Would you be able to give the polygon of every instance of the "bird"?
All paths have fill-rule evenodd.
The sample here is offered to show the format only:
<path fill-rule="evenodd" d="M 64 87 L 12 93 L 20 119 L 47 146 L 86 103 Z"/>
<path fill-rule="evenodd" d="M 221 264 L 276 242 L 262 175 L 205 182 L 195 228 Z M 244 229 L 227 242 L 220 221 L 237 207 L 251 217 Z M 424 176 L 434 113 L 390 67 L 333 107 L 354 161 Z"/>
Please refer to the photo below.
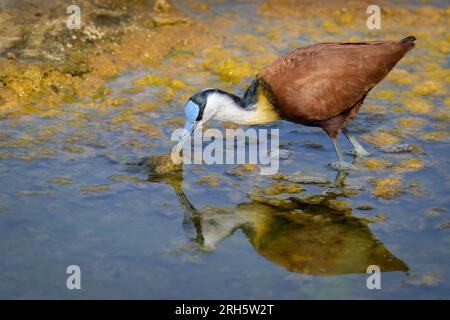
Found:
<path fill-rule="evenodd" d="M 207 88 L 196 93 L 188 99 L 184 107 L 186 122 L 176 148 L 178 153 L 197 127 L 212 119 L 243 125 L 259 125 L 279 120 L 283 120 L 302 125 L 322 128 L 331 139 L 338 159 L 333 164 L 338 170 L 347 168 L 351 165 L 345 161 L 337 138 L 340 130 L 353 147 L 355 156 L 364 157 L 370 155 L 346 127 L 347 122 L 356 116 L 369 92 L 374 88 L 415 45 L 415 36 L 409 36 L 399 41 L 330 42 L 318 43 L 294 49 L 279 57 L 258 73 L 242 97 L 219 89 Z"/>

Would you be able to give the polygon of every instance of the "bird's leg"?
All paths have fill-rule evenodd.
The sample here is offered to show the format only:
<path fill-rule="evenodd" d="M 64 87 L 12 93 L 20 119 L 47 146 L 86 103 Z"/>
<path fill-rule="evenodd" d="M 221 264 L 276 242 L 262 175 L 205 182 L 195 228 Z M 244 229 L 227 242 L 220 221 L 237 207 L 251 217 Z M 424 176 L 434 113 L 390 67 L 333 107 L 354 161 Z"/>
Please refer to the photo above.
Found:
<path fill-rule="evenodd" d="M 369 155 L 371 154 L 362 147 L 362 146 L 356 139 L 353 135 L 352 136 L 346 127 L 342 128 L 342 131 L 347 139 L 353 147 L 356 155 L 358 157 L 364 157 Z"/>
<path fill-rule="evenodd" d="M 348 170 L 354 168 L 354 166 L 352 164 L 345 162 L 340 147 L 337 137 L 333 137 L 335 138 L 332 138 L 333 145 L 335 149 L 338 160 L 339 161 L 330 164 L 331 167 L 339 171 L 340 170 Z"/>
<path fill-rule="evenodd" d="M 333 145 L 335 149 L 336 154 L 339 162 L 344 162 L 342 153 L 340 147 L 337 137 L 333 138 L 332 139 Z"/>

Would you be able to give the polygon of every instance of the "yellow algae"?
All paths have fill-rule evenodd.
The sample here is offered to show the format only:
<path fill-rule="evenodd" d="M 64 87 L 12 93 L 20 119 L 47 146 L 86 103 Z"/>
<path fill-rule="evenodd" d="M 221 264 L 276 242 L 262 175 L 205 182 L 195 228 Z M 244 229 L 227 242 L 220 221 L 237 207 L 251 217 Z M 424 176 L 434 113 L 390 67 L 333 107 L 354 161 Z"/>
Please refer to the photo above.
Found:
<path fill-rule="evenodd" d="M 379 213 L 375 215 L 375 218 L 379 221 L 383 221 L 387 219 L 387 215 L 384 213 Z"/>
<path fill-rule="evenodd" d="M 119 96 L 117 97 L 116 97 L 109 99 L 106 100 L 105 103 L 110 106 L 120 106 L 131 101 L 131 99 L 127 97 Z"/>
<path fill-rule="evenodd" d="M 368 105 L 364 105 L 362 109 L 361 110 L 362 112 L 369 113 L 382 114 L 386 113 L 386 107 L 382 105 L 376 105 L 370 104 Z"/>
<path fill-rule="evenodd" d="M 156 131 L 158 127 L 155 125 L 147 123 L 132 123 L 131 125 L 131 129 L 135 131 L 142 132 L 151 132 Z"/>
<path fill-rule="evenodd" d="M 419 128 L 423 126 L 425 121 L 426 120 L 418 118 L 404 117 L 406 118 L 401 118 L 396 120 L 396 122 L 399 126 L 403 127 L 414 128 Z"/>
<path fill-rule="evenodd" d="M 152 102 L 145 101 L 143 102 L 138 102 L 130 108 L 134 114 L 141 113 L 146 113 L 156 108 L 156 104 Z"/>
<path fill-rule="evenodd" d="M 340 25 L 348 25 L 352 23 L 353 21 L 353 15 L 348 12 L 341 12 L 343 13 L 339 14 L 336 20 L 336 22 Z"/>
<path fill-rule="evenodd" d="M 204 184 L 208 185 L 212 187 L 216 187 L 220 185 L 221 180 L 217 175 L 213 174 L 207 174 L 197 179 L 197 183 L 200 184 Z"/>
<path fill-rule="evenodd" d="M 412 92 L 419 95 L 430 95 L 434 94 L 439 90 L 439 86 L 436 82 L 429 80 L 417 85 L 412 88 Z"/>
<path fill-rule="evenodd" d="M 262 190 L 264 194 L 269 196 L 283 194 L 295 194 L 304 191 L 304 189 L 299 185 L 294 183 L 286 182 L 275 182 L 270 185 L 270 186 L 266 187 Z"/>
<path fill-rule="evenodd" d="M 85 152 L 84 148 L 80 147 L 81 146 L 66 145 L 64 146 L 63 146 L 62 150 L 66 152 L 77 154 L 81 154 Z"/>
<path fill-rule="evenodd" d="M 394 68 L 388 75 L 386 79 L 387 80 L 392 82 L 398 85 L 408 85 L 412 84 L 417 81 L 417 76 L 412 74 L 411 73 L 407 71 L 402 69 Z"/>
<path fill-rule="evenodd" d="M 326 205 L 331 209 L 341 212 L 350 214 L 351 212 L 351 203 L 350 201 L 335 199 L 328 199 L 330 200 L 326 200 Z"/>
<path fill-rule="evenodd" d="M 430 112 L 430 111 L 433 107 L 431 104 L 424 100 L 418 99 L 415 99 L 411 100 L 407 100 L 403 105 L 406 109 L 413 113 L 424 114 Z"/>
<path fill-rule="evenodd" d="M 61 185 L 65 185 L 72 184 L 73 182 L 71 179 L 62 177 L 54 177 L 49 180 L 48 179 L 48 183 L 52 184 Z"/>
<path fill-rule="evenodd" d="M 254 164 L 239 164 L 239 165 L 230 170 L 227 171 L 228 174 L 236 176 L 245 176 L 245 175 L 255 171 L 258 167 L 258 165 Z"/>
<path fill-rule="evenodd" d="M 416 171 L 420 170 L 424 168 L 424 166 L 423 162 L 419 159 L 407 159 L 409 160 L 404 160 L 398 163 L 394 166 L 394 170 L 397 171 L 401 172 Z"/>
<path fill-rule="evenodd" d="M 448 97 L 444 99 L 443 102 L 446 106 L 450 106 L 450 97 Z"/>
<path fill-rule="evenodd" d="M 385 178 L 376 178 L 369 180 L 373 187 L 372 194 L 378 198 L 387 199 L 391 199 L 399 195 L 402 191 L 402 182 L 400 178 L 396 177 L 387 177 Z"/>
<path fill-rule="evenodd" d="M 134 83 L 136 85 L 150 86 L 155 85 L 165 86 L 166 84 L 167 86 L 170 81 L 170 79 L 171 78 L 158 76 L 158 75 L 151 74 L 144 77 L 135 80 Z"/>
<path fill-rule="evenodd" d="M 10 152 L 0 152 L 0 160 L 3 159 L 9 159 L 14 157 L 14 153 Z"/>
<path fill-rule="evenodd" d="M 362 162 L 362 163 L 364 166 L 366 168 L 370 170 L 382 170 L 387 168 L 391 166 L 392 164 L 389 160 L 376 158 L 371 158 L 373 159 L 367 159 Z"/>
<path fill-rule="evenodd" d="M 168 102 L 172 101 L 175 95 L 175 92 L 173 88 L 169 87 L 170 88 L 167 88 L 163 96 L 163 101 Z"/>
<path fill-rule="evenodd" d="M 433 132 L 429 132 L 421 134 L 418 137 L 423 140 L 434 141 L 448 141 L 449 139 L 450 132 L 446 131 L 437 131 Z"/>
<path fill-rule="evenodd" d="M 7 148 L 27 149 L 31 149 L 32 148 L 36 145 L 40 143 L 40 141 L 28 139 L 26 138 L 18 138 L 18 139 L 2 142 L 0 142 L 0 147 Z"/>
<path fill-rule="evenodd" d="M 27 162 L 34 160 L 36 159 L 31 155 L 25 154 L 18 154 L 17 153 L 16 158 L 22 161 Z"/>
<path fill-rule="evenodd" d="M 338 27 L 334 21 L 328 20 L 323 22 L 322 21 L 321 28 L 322 28 L 327 32 L 331 34 L 335 34 L 340 32 L 341 31 L 339 27 Z"/>
<path fill-rule="evenodd" d="M 374 97 L 381 99 L 389 100 L 395 97 L 396 96 L 396 92 L 392 90 L 381 90 L 374 93 Z"/>
<path fill-rule="evenodd" d="M 190 5 L 189 5 L 192 10 L 198 13 L 203 13 L 207 11 L 208 11 L 208 5 L 204 3 L 190 3 Z"/>
<path fill-rule="evenodd" d="M 394 106 L 390 108 L 389 111 L 391 112 L 398 113 L 402 113 L 406 111 L 401 107 L 399 106 Z"/>
<path fill-rule="evenodd" d="M 450 121 L 450 108 L 447 108 L 443 107 L 438 109 L 437 109 L 432 113 L 432 117 L 435 119 L 443 121 Z"/>
<path fill-rule="evenodd" d="M 177 79 L 174 79 L 170 81 L 169 86 L 173 89 L 181 89 L 186 87 L 186 83 L 181 80 Z"/>
<path fill-rule="evenodd" d="M 33 151 L 33 156 L 37 159 L 47 159 L 52 157 L 56 155 L 56 151 L 48 148 L 41 148 L 34 152 Z"/>
<path fill-rule="evenodd" d="M 89 194 L 102 193 L 112 191 L 112 190 L 109 185 L 105 184 L 100 184 L 102 185 L 91 185 L 81 186 L 80 189 L 80 193 L 83 194 Z"/>
<path fill-rule="evenodd" d="M 257 72 L 251 68 L 249 63 L 245 62 L 239 64 L 236 59 L 231 58 L 227 58 L 221 61 L 216 61 L 209 63 L 203 63 L 202 66 L 209 69 L 213 72 L 217 74 L 222 81 L 231 83 L 235 84 L 239 82 L 242 78 L 255 76 Z"/>
<path fill-rule="evenodd" d="M 378 147 L 388 145 L 395 144 L 399 142 L 400 142 L 400 138 L 397 137 L 387 132 L 381 131 L 371 134 L 363 135 L 361 138 L 365 141 L 370 143 Z"/>

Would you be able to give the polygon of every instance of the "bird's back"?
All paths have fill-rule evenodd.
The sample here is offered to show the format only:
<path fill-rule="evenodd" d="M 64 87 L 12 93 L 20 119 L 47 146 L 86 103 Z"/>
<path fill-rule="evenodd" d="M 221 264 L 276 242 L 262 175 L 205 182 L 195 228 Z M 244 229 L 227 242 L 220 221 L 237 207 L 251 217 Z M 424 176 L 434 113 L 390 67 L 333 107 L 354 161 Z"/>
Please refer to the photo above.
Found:
<path fill-rule="evenodd" d="M 278 58 L 257 76 L 268 84 L 277 102 L 280 114 L 287 120 L 304 124 L 319 124 L 330 120 L 343 114 L 351 115 L 351 109 L 360 105 L 369 91 L 384 78 L 400 59 L 410 50 L 414 47 L 414 37 L 409 37 L 399 41 L 378 41 L 354 43 L 321 43 L 296 49 Z"/>

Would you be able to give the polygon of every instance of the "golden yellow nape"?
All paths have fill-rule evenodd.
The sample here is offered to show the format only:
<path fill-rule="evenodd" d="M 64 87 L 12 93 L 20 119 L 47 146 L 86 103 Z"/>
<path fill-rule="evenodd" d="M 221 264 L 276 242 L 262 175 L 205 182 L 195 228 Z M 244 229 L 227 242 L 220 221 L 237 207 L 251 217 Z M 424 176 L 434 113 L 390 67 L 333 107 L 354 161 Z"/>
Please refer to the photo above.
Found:
<path fill-rule="evenodd" d="M 250 125 L 263 124 L 268 123 L 274 121 L 280 120 L 281 118 L 274 104 L 268 96 L 269 95 L 265 89 L 261 86 L 258 86 L 257 94 L 256 96 L 255 111 L 252 117 L 245 121 L 245 124 Z"/>

